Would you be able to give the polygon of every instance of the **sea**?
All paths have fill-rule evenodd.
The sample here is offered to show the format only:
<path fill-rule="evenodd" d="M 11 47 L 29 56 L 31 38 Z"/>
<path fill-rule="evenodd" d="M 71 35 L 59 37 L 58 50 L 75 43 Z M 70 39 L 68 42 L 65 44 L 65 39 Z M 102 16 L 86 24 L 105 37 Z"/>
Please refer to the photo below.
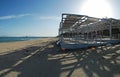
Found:
<path fill-rule="evenodd" d="M 0 37 L 0 43 L 9 42 L 13 42 L 22 41 L 33 40 L 37 39 L 48 38 L 46 37 Z"/>

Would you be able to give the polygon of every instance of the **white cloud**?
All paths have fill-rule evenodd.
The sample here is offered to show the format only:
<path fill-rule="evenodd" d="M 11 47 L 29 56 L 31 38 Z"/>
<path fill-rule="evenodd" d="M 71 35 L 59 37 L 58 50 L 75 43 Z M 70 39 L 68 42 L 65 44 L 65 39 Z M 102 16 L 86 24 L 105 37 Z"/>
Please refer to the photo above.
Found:
<path fill-rule="evenodd" d="M 18 15 L 12 15 L 4 16 L 0 16 L 0 20 L 1 20 L 14 19 L 23 17 L 28 16 L 32 16 L 42 20 L 59 20 L 60 18 L 61 17 L 53 16 L 39 16 L 31 14 L 20 14 Z"/>
<path fill-rule="evenodd" d="M 19 17 L 30 16 L 33 14 L 21 14 L 16 17 Z"/>
<path fill-rule="evenodd" d="M 30 16 L 32 14 L 21 14 L 17 15 L 12 15 L 4 16 L 0 16 L 0 20 L 12 19 L 19 18 L 27 16 Z"/>
<path fill-rule="evenodd" d="M 15 18 L 17 17 L 15 15 L 12 15 L 8 16 L 2 16 L 1 15 L 0 20 L 10 19 Z"/>
<path fill-rule="evenodd" d="M 60 17 L 54 16 L 40 16 L 39 19 L 46 20 L 55 20 L 58 19 L 56 20 L 60 19 Z"/>

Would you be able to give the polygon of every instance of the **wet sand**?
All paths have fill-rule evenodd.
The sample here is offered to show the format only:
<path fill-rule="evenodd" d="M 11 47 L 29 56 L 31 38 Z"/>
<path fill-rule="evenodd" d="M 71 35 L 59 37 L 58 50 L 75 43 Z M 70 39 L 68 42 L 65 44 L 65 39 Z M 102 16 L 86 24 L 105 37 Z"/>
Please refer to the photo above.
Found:
<path fill-rule="evenodd" d="M 59 51 L 59 47 L 57 47 L 55 43 L 56 39 L 57 38 L 47 38 L 49 39 L 38 40 L 28 41 L 9 43 L 1 43 L 0 46 L 0 77 L 120 77 L 120 44 L 106 47 L 102 47 L 86 49 L 68 50 L 65 52 L 63 52 Z"/>

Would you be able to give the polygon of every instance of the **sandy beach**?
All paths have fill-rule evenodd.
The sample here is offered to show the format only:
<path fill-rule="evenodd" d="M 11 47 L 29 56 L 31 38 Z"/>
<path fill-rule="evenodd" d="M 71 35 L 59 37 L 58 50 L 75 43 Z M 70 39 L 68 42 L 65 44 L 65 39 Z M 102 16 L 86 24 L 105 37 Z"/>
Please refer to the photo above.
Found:
<path fill-rule="evenodd" d="M 120 77 L 120 44 L 109 46 L 106 47 L 106 46 L 95 48 L 86 49 L 68 50 L 65 52 L 60 52 L 58 47 L 55 44 L 56 38 L 47 38 L 45 39 L 35 40 L 18 42 L 6 43 L 0 43 L 0 77 Z"/>
<path fill-rule="evenodd" d="M 30 46 L 36 45 L 49 41 L 53 39 L 54 38 L 44 38 L 46 39 L 42 39 L 32 40 L 26 41 L 12 42 L 4 43 L 0 43 L 0 54 L 8 53 L 14 51 L 14 50 L 18 50 L 22 48 L 22 49 Z"/>

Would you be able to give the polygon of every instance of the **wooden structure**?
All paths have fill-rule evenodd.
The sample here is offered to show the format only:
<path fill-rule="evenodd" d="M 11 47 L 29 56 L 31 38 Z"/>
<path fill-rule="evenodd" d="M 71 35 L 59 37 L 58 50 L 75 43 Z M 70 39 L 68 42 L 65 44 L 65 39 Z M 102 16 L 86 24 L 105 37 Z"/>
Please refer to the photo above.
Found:
<path fill-rule="evenodd" d="M 90 17 L 85 15 L 69 14 L 62 14 L 62 18 L 60 23 L 59 32 L 59 41 L 61 48 L 70 49 L 81 48 L 85 48 L 91 46 L 96 46 L 109 44 L 116 43 L 120 42 L 120 20 L 111 18 L 100 18 Z"/>

